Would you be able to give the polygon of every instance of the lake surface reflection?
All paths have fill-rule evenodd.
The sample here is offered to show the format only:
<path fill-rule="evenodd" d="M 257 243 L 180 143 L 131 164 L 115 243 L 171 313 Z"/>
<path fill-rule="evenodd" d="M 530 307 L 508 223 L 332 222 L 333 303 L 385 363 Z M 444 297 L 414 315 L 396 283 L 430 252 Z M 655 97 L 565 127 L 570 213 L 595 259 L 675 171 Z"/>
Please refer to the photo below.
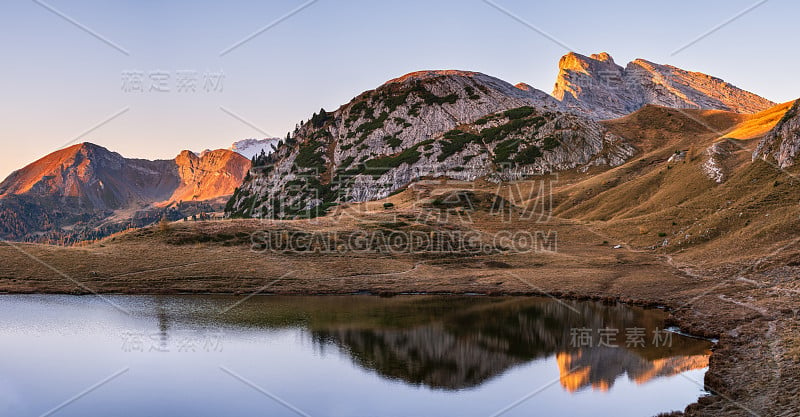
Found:
<path fill-rule="evenodd" d="M 683 408 L 699 396 L 712 344 L 664 331 L 663 312 L 627 306 L 526 297 L 404 296 L 384 298 L 365 296 L 295 297 L 240 297 L 206 296 L 140 297 L 0 296 L 0 414 L 12 416 L 222 416 L 473 416 L 586 415 L 646 416 Z"/>

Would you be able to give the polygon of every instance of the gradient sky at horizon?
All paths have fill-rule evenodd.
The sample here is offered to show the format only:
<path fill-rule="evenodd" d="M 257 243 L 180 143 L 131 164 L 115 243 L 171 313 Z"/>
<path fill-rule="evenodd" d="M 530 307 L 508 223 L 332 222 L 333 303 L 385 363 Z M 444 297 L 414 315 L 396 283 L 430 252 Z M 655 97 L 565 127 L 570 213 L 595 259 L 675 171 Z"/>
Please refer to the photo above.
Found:
<path fill-rule="evenodd" d="M 793 76 L 800 60 L 789 45 L 800 33 L 795 21 L 800 6 L 788 0 L 769 0 L 677 54 L 671 53 L 759 2 L 753 0 L 644 2 L 622 1 L 495 0 L 501 6 L 556 38 L 556 43 L 480 0 L 337 1 L 320 0 L 222 56 L 221 52 L 305 3 L 297 0 L 254 2 L 170 1 L 16 0 L 0 3 L 3 102 L 0 106 L 0 140 L 5 150 L 0 156 L 0 178 L 75 139 L 96 143 L 129 157 L 170 159 L 183 149 L 227 148 L 234 140 L 270 135 L 281 136 L 321 107 L 332 111 L 362 92 L 403 74 L 420 69 L 462 69 L 482 72 L 513 83 L 524 82 L 550 93 L 556 76 L 558 59 L 569 49 L 585 54 L 608 51 L 621 66 L 637 57 L 708 73 L 779 103 L 800 97 L 800 79 Z M 123 71 L 145 72 L 144 93 L 123 92 Z M 197 92 L 177 92 L 178 71 L 194 71 L 198 81 Z M 150 91 L 149 72 L 169 74 L 169 92 Z M 127 55 L 47 9 L 51 7 L 126 51 Z M 220 91 L 205 91 L 203 76 L 224 73 Z M 78 139 L 79 135 L 127 108 L 122 114 Z M 241 116 L 245 123 L 220 108 Z"/>

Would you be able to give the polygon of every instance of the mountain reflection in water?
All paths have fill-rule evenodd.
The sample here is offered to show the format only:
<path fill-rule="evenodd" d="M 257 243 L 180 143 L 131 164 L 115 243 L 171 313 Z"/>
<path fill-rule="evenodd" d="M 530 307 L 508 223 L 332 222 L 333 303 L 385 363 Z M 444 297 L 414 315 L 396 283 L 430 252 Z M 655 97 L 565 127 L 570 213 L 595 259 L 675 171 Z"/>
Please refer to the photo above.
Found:
<path fill-rule="evenodd" d="M 267 297 L 249 301 L 227 315 L 228 324 L 262 327 L 302 327 L 321 351 L 333 345 L 359 366 L 390 379 L 437 389 L 456 390 L 474 388 L 512 368 L 537 360 L 555 356 L 559 368 L 561 386 L 570 393 L 589 387 L 603 391 L 608 390 L 623 374 L 640 385 L 657 378 L 708 367 L 711 343 L 674 334 L 668 346 L 653 344 L 653 332 L 663 329 L 664 312 L 617 304 L 613 305 L 582 301 L 562 301 L 531 297 L 468 297 L 402 296 L 390 298 L 359 297 Z M 617 329 L 615 347 L 599 346 L 598 329 Z M 590 345 L 574 346 L 574 329 L 591 330 L 595 336 Z M 626 344 L 626 329 L 644 329 L 643 344 Z"/>

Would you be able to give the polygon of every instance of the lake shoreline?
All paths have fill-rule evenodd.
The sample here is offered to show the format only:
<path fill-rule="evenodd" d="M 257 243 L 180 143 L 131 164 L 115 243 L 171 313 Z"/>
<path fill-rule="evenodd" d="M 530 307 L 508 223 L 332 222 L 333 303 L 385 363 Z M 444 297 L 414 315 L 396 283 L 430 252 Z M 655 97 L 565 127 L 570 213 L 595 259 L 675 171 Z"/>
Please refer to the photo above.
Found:
<path fill-rule="evenodd" d="M 752 271 L 744 259 L 740 265 L 726 264 L 716 267 L 699 267 L 685 260 L 677 267 L 672 258 L 644 250 L 620 249 L 601 242 L 594 232 L 572 222 L 554 222 L 547 226 L 558 232 L 559 252 L 505 253 L 474 256 L 433 256 L 377 253 L 371 254 L 280 253 L 252 251 L 250 239 L 218 241 L 213 237 L 263 229 L 266 225 L 252 220 L 193 224 L 164 234 L 145 228 L 86 247 L 59 247 L 29 244 L 0 245 L 0 294 L 123 294 L 136 295 L 225 294 L 244 297 L 254 294 L 291 295 L 347 295 L 367 293 L 387 297 L 406 293 L 544 296 L 565 299 L 617 302 L 649 308 L 662 308 L 669 313 L 666 326 L 676 326 L 689 334 L 716 340 L 704 385 L 716 394 L 702 397 L 685 409 L 686 417 L 800 414 L 800 390 L 800 334 L 795 296 L 780 290 L 791 281 L 793 272 Z M 340 230 L 357 226 L 320 220 L 321 224 L 308 225 L 309 230 Z M 186 243 L 184 236 L 211 236 L 211 241 Z M 484 222 L 481 227 L 488 233 L 501 226 Z"/>

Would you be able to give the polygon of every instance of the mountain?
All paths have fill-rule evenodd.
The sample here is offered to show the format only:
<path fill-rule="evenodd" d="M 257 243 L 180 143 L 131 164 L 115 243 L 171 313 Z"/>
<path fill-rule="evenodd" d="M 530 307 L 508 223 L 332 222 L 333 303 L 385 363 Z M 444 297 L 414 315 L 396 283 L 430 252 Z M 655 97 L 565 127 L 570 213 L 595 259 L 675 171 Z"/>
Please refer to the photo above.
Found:
<path fill-rule="evenodd" d="M 234 142 L 229 149 L 249 159 L 260 155 L 263 150 L 265 154 L 270 154 L 272 151 L 272 146 L 276 146 L 281 139 L 277 138 L 268 138 L 264 139 L 247 139 Z"/>
<path fill-rule="evenodd" d="M 796 160 L 800 151 L 800 100 L 797 100 L 780 121 L 759 143 L 753 155 L 753 160 L 761 158 L 766 161 L 771 161 L 777 164 L 782 169 L 788 168 L 796 164 Z"/>
<path fill-rule="evenodd" d="M 0 238 L 16 240 L 69 241 L 102 236 L 130 226 L 141 226 L 159 220 L 165 213 L 174 218 L 200 211 L 213 211 L 213 206 L 198 204 L 230 195 L 242 181 L 250 166 L 250 161 L 233 151 L 223 150 L 207 152 L 201 157 L 185 150 L 173 160 L 155 160 L 129 159 L 100 146 L 89 143 L 81 143 L 52 153 L 13 173 L 0 184 Z M 194 203 L 184 207 L 185 202 Z"/>
<path fill-rule="evenodd" d="M 135 159 L 126 159 L 119 154 L 90 143 L 82 143 L 52 153 L 29 165 L 13 173 L 0 184 L 0 198 L 11 196 L 25 196 L 51 200 L 57 204 L 68 200 L 73 208 L 88 211 L 102 211 L 119 209 L 140 201 L 158 201 L 168 199 L 180 183 L 174 165 L 167 161 L 151 161 Z"/>
<path fill-rule="evenodd" d="M 500 180 L 591 165 L 620 164 L 635 151 L 619 137 L 610 134 L 598 123 L 580 115 L 561 112 L 561 104 L 545 93 L 527 86 L 520 88 L 484 74 L 462 71 L 420 71 L 391 80 L 376 89 L 363 93 L 333 113 L 321 112 L 316 114 L 273 154 L 257 162 L 253 177 L 239 188 L 225 210 L 232 216 L 296 217 L 340 202 L 363 201 L 384 197 L 420 178 L 442 176 L 464 180 L 471 180 L 487 176 Z"/>
<path fill-rule="evenodd" d="M 180 180 L 180 184 L 167 201 L 167 203 L 186 201 L 203 201 L 231 195 L 236 187 L 240 186 L 250 167 L 250 163 L 248 159 L 236 152 L 229 150 L 221 149 L 203 153 L 199 156 L 189 151 L 183 151 L 174 159 L 174 163 L 177 168 L 177 174 Z"/>
<path fill-rule="evenodd" d="M 568 107 L 586 111 L 598 119 L 612 119 L 632 113 L 647 104 L 651 104 L 674 108 L 723 110 L 739 113 L 754 113 L 765 110 L 777 104 L 766 99 L 738 88 L 720 79 L 698 72 L 692 72 L 671 66 L 657 64 L 641 59 L 634 60 L 624 67 L 617 65 L 608 53 L 593 54 L 589 57 L 575 53 L 569 53 L 559 60 L 559 73 L 552 95 Z"/>

